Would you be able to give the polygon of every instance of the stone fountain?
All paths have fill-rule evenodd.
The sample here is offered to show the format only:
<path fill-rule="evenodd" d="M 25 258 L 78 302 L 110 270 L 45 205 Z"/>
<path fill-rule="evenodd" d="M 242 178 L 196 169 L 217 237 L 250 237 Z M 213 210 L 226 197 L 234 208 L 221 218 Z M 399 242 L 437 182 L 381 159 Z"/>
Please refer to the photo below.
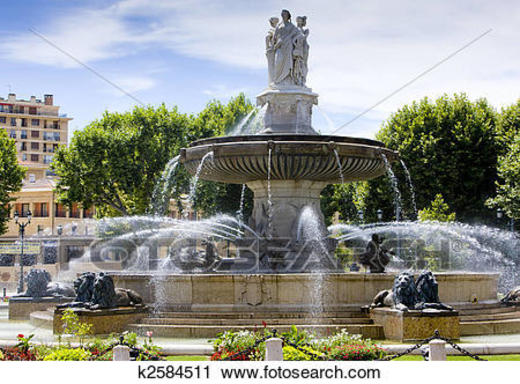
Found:
<path fill-rule="evenodd" d="M 385 174 L 386 164 L 398 160 L 398 154 L 377 141 L 353 137 L 318 135 L 312 125 L 312 109 L 318 102 L 318 95 L 306 85 L 309 51 L 306 17 L 297 17 L 297 25 L 292 24 L 290 13 L 284 9 L 280 18 L 271 18 L 266 40 L 266 54 L 268 66 L 268 87 L 257 96 L 257 104 L 265 113 L 262 127 L 255 135 L 218 137 L 196 141 L 180 152 L 180 160 L 191 174 L 206 180 L 228 183 L 246 184 L 254 193 L 254 208 L 248 224 L 249 232 L 237 242 L 237 257 L 221 260 L 219 266 L 210 273 L 176 273 L 158 268 L 137 273 L 126 272 L 112 274 L 117 286 L 141 292 L 146 303 L 154 303 L 155 314 L 128 328 L 141 333 L 152 330 L 156 336 L 183 337 L 212 337 L 219 332 L 231 329 L 252 329 L 264 321 L 282 331 L 293 325 L 317 332 L 330 332 L 341 329 L 373 338 L 384 338 L 383 327 L 375 324 L 360 308 L 370 303 L 377 293 L 392 286 L 394 275 L 390 273 L 344 273 L 334 258 L 335 241 L 329 237 L 320 207 L 320 192 L 329 184 L 366 180 Z M 498 274 L 446 272 L 437 274 L 440 299 L 459 308 L 474 307 L 473 302 L 496 304 Z"/>
<path fill-rule="evenodd" d="M 259 258 L 258 269 L 263 272 L 306 272 L 320 270 L 339 270 L 334 258 L 335 242 L 329 238 L 320 207 L 320 193 L 329 184 L 366 180 L 383 175 L 386 169 L 383 154 L 390 162 L 398 159 L 397 153 L 384 147 L 383 143 L 373 140 L 340 136 L 318 135 L 312 126 L 312 109 L 318 102 L 318 95 L 306 86 L 309 46 L 307 39 L 309 31 L 305 26 L 306 17 L 299 17 L 297 27 L 290 22 L 290 12 L 283 10 L 281 22 L 271 19 L 272 28 L 268 32 L 266 39 L 266 52 L 269 72 L 268 87 L 257 96 L 257 105 L 265 109 L 263 129 L 256 135 L 219 137 L 196 141 L 181 152 L 181 161 L 192 175 L 199 170 L 201 179 L 227 183 L 247 184 L 254 194 L 254 206 L 249 225 L 260 238 L 256 248 Z M 301 216 L 305 209 L 313 209 L 317 233 L 311 239 L 301 236 Z M 208 161 L 201 162 L 209 152 L 213 154 Z M 314 241 L 318 247 L 310 245 L 309 241 Z M 249 257 L 242 252 L 241 257 Z"/>

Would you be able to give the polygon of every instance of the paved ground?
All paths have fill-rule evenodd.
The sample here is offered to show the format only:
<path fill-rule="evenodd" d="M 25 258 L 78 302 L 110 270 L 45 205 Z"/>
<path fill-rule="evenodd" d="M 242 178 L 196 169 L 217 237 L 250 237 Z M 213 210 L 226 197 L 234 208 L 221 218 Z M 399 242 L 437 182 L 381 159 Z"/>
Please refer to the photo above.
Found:
<path fill-rule="evenodd" d="M 49 343 L 57 340 L 50 329 L 32 326 L 28 321 L 9 321 L 7 318 L 7 307 L 4 303 L 0 303 L 0 343 L 3 341 L 15 341 L 18 334 L 22 334 L 27 335 L 34 334 L 35 336 L 33 340 L 42 343 Z M 520 344 L 520 334 L 511 334 L 509 335 L 497 335 L 479 336 L 463 337 L 460 343 L 480 343 L 503 344 Z M 205 346 L 210 345 L 207 339 L 183 338 L 185 339 L 175 338 L 154 338 L 155 343 L 164 348 L 179 346 Z M 395 344 L 397 343 L 387 341 L 382 344 Z"/>

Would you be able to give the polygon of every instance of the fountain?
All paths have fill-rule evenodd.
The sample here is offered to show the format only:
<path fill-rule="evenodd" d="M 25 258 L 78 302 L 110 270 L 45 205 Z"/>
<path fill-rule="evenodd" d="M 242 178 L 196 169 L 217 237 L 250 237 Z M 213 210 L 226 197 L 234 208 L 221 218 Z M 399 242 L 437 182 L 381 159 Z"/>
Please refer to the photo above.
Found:
<path fill-rule="evenodd" d="M 158 210 L 155 216 L 111 219 L 99 224 L 98 233 L 118 232 L 118 228 L 126 227 L 126 233 L 101 242 L 101 251 L 91 246 L 90 257 L 101 261 L 104 247 L 116 246 L 131 248 L 125 267 L 109 273 L 118 287 L 135 290 L 143 296 L 144 302 L 153 304 L 154 312 L 150 317 L 130 326 L 131 330 L 142 333 L 153 329 L 155 336 L 184 337 L 211 337 L 228 329 L 251 329 L 264 321 L 282 331 L 293 325 L 320 333 L 342 329 L 371 338 L 384 338 L 383 327 L 375 324 L 360 308 L 370 303 L 377 293 L 392 286 L 396 272 L 382 273 L 345 272 L 335 256 L 336 243 L 355 237 L 365 238 L 375 227 L 361 228 L 346 227 L 331 231 L 326 228 L 320 206 L 320 193 L 327 185 L 367 180 L 388 173 L 392 184 L 397 219 L 401 208 L 400 193 L 390 164 L 399 160 L 398 154 L 378 141 L 360 138 L 317 134 L 312 125 L 312 111 L 319 98 L 306 84 L 309 32 L 301 22 L 296 26 L 291 23 L 289 12 L 284 10 L 279 24 L 273 22 L 266 39 L 266 53 L 268 64 L 268 87 L 257 96 L 258 110 L 247 115 L 228 136 L 203 139 L 194 142 L 169 163 L 157 190 Z M 198 180 L 243 184 L 238 217 L 219 216 L 198 221 L 178 220 L 160 217 L 175 183 L 172 178 L 179 162 L 193 175 L 189 200 L 193 200 Z M 444 272 L 436 275 L 441 300 L 460 309 L 475 301 L 496 306 L 498 273 L 477 272 Z M 245 185 L 255 193 L 253 211 L 246 226 L 243 215 Z M 215 239 L 228 244 L 225 252 L 211 244 Z M 389 225 L 393 229 L 413 226 L 407 222 Z M 236 248 L 230 256 L 230 241 Z M 338 232 L 337 239 L 329 233 Z"/>
<path fill-rule="evenodd" d="M 366 180 L 383 175 L 388 166 L 384 163 L 398 160 L 397 153 L 384 147 L 383 143 L 373 140 L 339 136 L 318 135 L 312 126 L 312 109 L 318 102 L 318 95 L 306 86 L 307 60 L 309 47 L 306 38 L 309 33 L 291 23 L 287 16 L 288 12 L 283 12 L 282 20 L 274 30 L 269 31 L 266 44 L 269 73 L 268 87 L 257 96 L 257 105 L 264 110 L 263 127 L 258 134 L 250 135 L 218 137 L 196 141 L 181 151 L 180 160 L 191 174 L 201 179 L 226 183 L 246 184 L 254 193 L 254 206 L 249 225 L 260 237 L 259 246 L 259 272 L 296 273 L 313 271 L 317 267 L 302 261 L 308 252 L 306 242 L 297 241 L 297 225 L 302 214 L 309 206 L 316 214 L 317 225 L 327 246 L 323 253 L 323 263 L 319 268 L 324 271 L 339 271 L 339 266 L 332 261 L 335 248 L 335 242 L 329 238 L 320 207 L 320 193 L 329 184 Z M 211 160 L 204 161 L 210 152 Z M 251 119 L 249 114 L 245 120 Z"/>

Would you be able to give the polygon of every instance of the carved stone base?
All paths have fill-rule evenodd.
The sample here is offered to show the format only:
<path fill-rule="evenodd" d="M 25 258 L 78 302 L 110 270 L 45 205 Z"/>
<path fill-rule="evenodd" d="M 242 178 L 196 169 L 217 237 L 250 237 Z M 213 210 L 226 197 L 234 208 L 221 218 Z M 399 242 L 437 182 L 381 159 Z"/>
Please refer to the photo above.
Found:
<path fill-rule="evenodd" d="M 270 184 L 266 181 L 255 181 L 247 184 L 254 193 L 254 207 L 250 221 L 250 225 L 262 239 L 259 240 L 259 270 L 263 272 L 293 273 L 311 271 L 339 271 L 340 267 L 334 256 L 336 242 L 328 238 L 328 234 L 320 207 L 320 193 L 326 184 L 322 182 L 303 180 L 272 180 L 270 195 L 268 189 Z M 269 194 L 271 197 L 271 204 L 269 204 Z"/>
<path fill-rule="evenodd" d="M 318 95 L 313 93 L 311 89 L 303 87 L 295 87 L 297 88 L 277 89 L 267 89 L 257 96 L 257 105 L 261 107 L 267 104 L 267 107 L 264 118 L 264 123 L 265 129 L 260 133 L 286 133 L 309 134 L 318 134 L 312 127 L 312 109 L 313 105 L 318 103 Z"/>
<path fill-rule="evenodd" d="M 459 315 L 457 311 L 448 311 L 428 310 L 416 311 L 418 310 L 403 311 L 387 308 L 375 308 L 370 311 L 370 316 L 376 325 L 383 326 L 386 339 L 403 342 L 421 340 L 432 336 L 437 329 L 441 336 L 451 339 L 460 339 L 460 333 Z"/>

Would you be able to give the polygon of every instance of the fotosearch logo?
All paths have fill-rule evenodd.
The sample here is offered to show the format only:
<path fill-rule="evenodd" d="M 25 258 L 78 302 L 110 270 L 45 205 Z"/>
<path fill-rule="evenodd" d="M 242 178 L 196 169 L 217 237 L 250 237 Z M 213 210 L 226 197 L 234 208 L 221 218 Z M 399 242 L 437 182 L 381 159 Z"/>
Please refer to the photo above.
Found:
<path fill-rule="evenodd" d="M 162 272 L 181 273 L 291 273 L 321 271 L 342 271 L 355 266 L 370 265 L 378 262 L 378 255 L 368 253 L 368 241 L 338 242 L 332 238 L 318 240 L 295 241 L 290 238 L 278 238 L 264 239 L 256 237 L 245 237 L 235 240 L 221 240 L 186 238 L 161 238 L 135 239 L 119 237 L 115 239 L 100 239 L 93 242 L 83 253 L 81 260 L 92 263 L 101 270 L 123 270 L 141 272 L 158 270 Z M 467 254 L 475 251 L 470 249 L 461 241 L 442 240 L 437 243 L 428 244 L 421 239 L 409 237 L 386 236 L 379 247 L 389 254 L 389 265 L 401 268 L 422 269 L 434 265 L 439 268 L 446 269 L 456 266 L 455 261 L 461 258 L 461 254 Z M 69 260 L 77 259 L 82 253 L 77 247 L 67 246 L 65 251 Z"/>

